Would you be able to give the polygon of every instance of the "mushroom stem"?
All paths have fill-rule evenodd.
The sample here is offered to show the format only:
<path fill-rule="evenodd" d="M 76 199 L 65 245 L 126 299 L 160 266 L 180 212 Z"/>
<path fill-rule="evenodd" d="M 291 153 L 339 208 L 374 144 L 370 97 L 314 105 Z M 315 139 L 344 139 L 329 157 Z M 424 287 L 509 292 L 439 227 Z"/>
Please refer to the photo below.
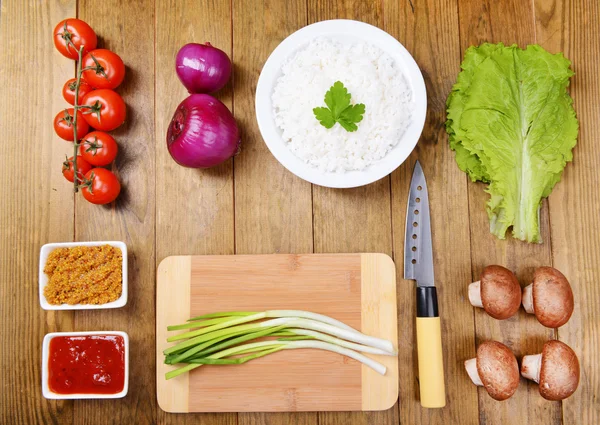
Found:
<path fill-rule="evenodd" d="M 530 314 L 534 314 L 535 312 L 533 300 L 533 284 L 530 284 L 523 289 L 522 298 L 522 303 L 524 308 L 526 312 Z"/>
<path fill-rule="evenodd" d="M 481 286 L 480 281 L 477 281 L 470 284 L 469 285 L 468 290 L 468 294 L 469 300 L 472 305 L 476 307 L 483 308 L 483 305 L 481 295 Z"/>
<path fill-rule="evenodd" d="M 538 354 L 534 355 L 527 355 L 523 357 L 522 361 L 521 370 L 521 374 L 524 378 L 535 381 L 537 383 L 539 383 L 540 377 L 542 354 Z"/>
<path fill-rule="evenodd" d="M 480 378 L 477 368 L 477 361 L 476 357 L 471 359 L 467 360 L 464 362 L 465 368 L 470 378 L 475 385 L 479 386 L 483 386 L 483 384 Z"/>

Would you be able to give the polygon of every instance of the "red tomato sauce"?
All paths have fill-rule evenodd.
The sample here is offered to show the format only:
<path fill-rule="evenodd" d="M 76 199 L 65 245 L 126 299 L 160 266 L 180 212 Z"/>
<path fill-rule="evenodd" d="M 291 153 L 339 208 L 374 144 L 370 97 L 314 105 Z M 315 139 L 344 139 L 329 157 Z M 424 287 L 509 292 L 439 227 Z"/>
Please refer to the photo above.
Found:
<path fill-rule="evenodd" d="M 50 340 L 48 365 L 49 373 L 49 387 L 52 392 L 59 394 L 115 394 L 121 392 L 124 387 L 125 369 L 124 340 L 120 335 L 105 335 L 55 337 Z"/>

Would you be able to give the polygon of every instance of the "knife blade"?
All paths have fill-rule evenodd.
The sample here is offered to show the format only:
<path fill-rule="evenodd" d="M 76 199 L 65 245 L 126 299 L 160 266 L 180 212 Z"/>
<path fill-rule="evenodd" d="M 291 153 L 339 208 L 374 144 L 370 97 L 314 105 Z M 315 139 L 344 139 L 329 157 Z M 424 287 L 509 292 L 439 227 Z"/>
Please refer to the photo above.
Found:
<path fill-rule="evenodd" d="M 413 171 L 410 187 L 407 208 L 405 237 L 404 278 L 408 280 L 416 280 L 417 286 L 416 295 L 416 327 L 420 396 L 421 406 L 428 408 L 437 408 L 444 407 L 446 403 L 441 336 L 441 327 L 437 299 L 437 291 L 435 286 L 430 218 L 429 200 L 427 187 L 424 172 L 418 160 Z"/>
<path fill-rule="evenodd" d="M 428 192 L 424 173 L 418 160 L 415 165 L 410 186 L 406 220 L 405 247 L 404 278 L 407 279 L 416 280 L 418 286 L 434 286 L 434 274 L 430 220 L 430 216 Z"/>

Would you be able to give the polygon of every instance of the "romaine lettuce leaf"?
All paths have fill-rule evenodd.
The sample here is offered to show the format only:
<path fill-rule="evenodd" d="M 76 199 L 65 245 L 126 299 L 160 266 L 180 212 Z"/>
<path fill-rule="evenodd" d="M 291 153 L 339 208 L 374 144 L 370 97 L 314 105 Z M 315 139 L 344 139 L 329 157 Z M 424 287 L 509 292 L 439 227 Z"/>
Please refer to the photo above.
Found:
<path fill-rule="evenodd" d="M 447 101 L 447 128 L 450 146 L 456 153 L 456 160 L 460 168 L 467 173 L 473 181 L 479 180 L 490 184 L 486 191 L 491 195 L 487 207 L 490 223 L 490 231 L 502 240 L 511 226 L 514 237 L 530 242 L 541 242 L 539 223 L 539 209 L 542 199 L 548 196 L 560 177 L 566 163 L 572 160 L 572 148 L 576 145 L 578 122 L 567 89 L 571 75 L 570 62 L 561 54 L 552 55 L 537 45 L 530 45 L 524 50 L 517 47 L 486 43 L 478 47 L 472 47 L 467 50 L 458 79 Z"/>

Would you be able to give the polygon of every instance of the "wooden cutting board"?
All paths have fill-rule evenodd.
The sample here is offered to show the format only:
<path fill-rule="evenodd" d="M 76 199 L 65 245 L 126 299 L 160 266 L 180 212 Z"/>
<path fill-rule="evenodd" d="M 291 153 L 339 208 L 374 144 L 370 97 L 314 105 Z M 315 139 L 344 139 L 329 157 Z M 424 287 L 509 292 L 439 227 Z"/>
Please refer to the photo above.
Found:
<path fill-rule="evenodd" d="M 368 355 L 387 366 L 386 376 L 382 376 L 358 362 L 335 353 L 312 350 L 285 350 L 241 365 L 203 366 L 189 373 L 167 381 L 163 375 L 174 367 L 163 363 L 163 350 L 172 344 L 166 342 L 167 336 L 175 333 L 166 331 L 167 325 L 182 323 L 194 316 L 217 311 L 262 311 L 272 309 L 301 309 L 329 315 L 371 335 L 391 340 L 397 349 L 397 321 L 395 265 L 389 256 L 382 254 L 326 254 L 276 255 L 197 256 L 175 256 L 164 259 L 159 266 L 157 276 L 157 392 L 159 407 L 168 412 L 267 412 L 380 410 L 391 408 L 398 396 L 398 357 Z"/>

